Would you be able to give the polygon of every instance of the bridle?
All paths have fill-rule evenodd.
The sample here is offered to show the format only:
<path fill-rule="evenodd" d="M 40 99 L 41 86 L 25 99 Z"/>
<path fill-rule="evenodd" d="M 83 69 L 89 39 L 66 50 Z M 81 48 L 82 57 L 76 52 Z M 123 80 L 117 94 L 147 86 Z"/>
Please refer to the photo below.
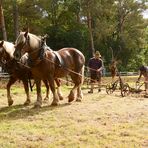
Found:
<path fill-rule="evenodd" d="M 26 46 L 29 46 L 30 48 L 30 38 L 28 34 L 26 38 L 25 36 L 25 41 L 18 50 L 20 51 L 20 52 L 24 50 Z M 19 44 L 16 46 L 19 46 L 20 42 Z M 28 52 L 28 51 L 27 50 L 27 52 Z"/>
<path fill-rule="evenodd" d="M 25 41 L 21 42 L 21 40 L 19 44 L 18 42 L 16 46 L 15 45 L 16 51 L 16 57 L 18 53 L 19 58 L 16 60 L 20 61 L 19 60 L 24 53 L 28 52 L 30 56 L 36 53 L 36 51 L 37 53 L 39 49 L 40 51 L 40 48 L 36 50 L 31 50 L 32 49 L 30 43 L 30 36 L 28 35 L 23 37 L 25 38 Z M 26 50 L 27 49 L 28 49 L 30 50 Z"/>
<path fill-rule="evenodd" d="M 19 50 L 19 47 L 18 48 L 19 51 L 25 51 L 23 52 L 28 52 L 28 55 L 29 55 L 28 58 L 28 64 L 31 68 L 32 67 L 41 61 L 42 58 L 40 57 L 43 56 L 44 52 L 43 54 L 44 46 L 44 44 L 45 40 L 43 39 L 37 38 L 39 42 L 39 47 L 34 50 L 30 50 L 32 49 L 30 43 L 30 37 L 28 34 L 25 38 L 25 39 L 24 43 L 20 46 L 22 48 L 20 48 L 21 50 Z M 29 48 L 29 50 L 27 51 L 25 49 L 25 48 Z M 31 58 L 34 56 L 35 54 L 35 58 Z M 18 53 L 21 55 L 20 53 L 22 52 Z M 17 45 L 19 46 L 19 44 Z"/>

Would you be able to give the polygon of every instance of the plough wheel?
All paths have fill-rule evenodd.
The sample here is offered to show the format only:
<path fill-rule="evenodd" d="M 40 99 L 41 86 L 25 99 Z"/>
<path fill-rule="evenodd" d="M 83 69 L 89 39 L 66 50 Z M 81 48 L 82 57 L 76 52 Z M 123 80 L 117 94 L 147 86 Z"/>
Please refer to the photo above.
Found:
<path fill-rule="evenodd" d="M 126 83 L 124 84 L 123 85 L 123 86 L 121 90 L 121 96 L 124 97 L 129 95 L 130 93 L 130 88 L 128 84 Z"/>
<path fill-rule="evenodd" d="M 108 94 L 112 94 L 114 90 L 113 89 L 112 84 L 107 84 L 106 87 L 106 93 Z"/>

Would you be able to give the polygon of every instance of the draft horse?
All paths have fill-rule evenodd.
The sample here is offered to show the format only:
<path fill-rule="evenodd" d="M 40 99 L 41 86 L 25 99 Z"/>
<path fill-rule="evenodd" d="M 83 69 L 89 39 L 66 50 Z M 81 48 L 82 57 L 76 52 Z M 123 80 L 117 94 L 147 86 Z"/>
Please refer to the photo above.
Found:
<path fill-rule="evenodd" d="M 21 32 L 16 40 L 15 45 L 16 50 L 15 48 L 14 56 L 16 60 L 19 60 L 21 56 L 22 52 L 28 52 L 29 58 L 31 59 L 32 63 L 31 65 L 30 63 L 31 71 L 35 79 L 37 90 L 37 100 L 35 104 L 35 107 L 41 107 L 42 102 L 41 89 L 41 79 L 45 79 L 48 80 L 51 90 L 53 94 L 53 100 L 51 104 L 52 105 L 58 105 L 59 103 L 59 98 L 57 94 L 54 82 L 54 79 L 64 77 L 69 74 L 74 82 L 74 86 L 70 92 L 68 101 L 71 102 L 75 99 L 80 102 L 83 97 L 82 91 L 81 90 L 81 86 L 83 82 L 84 70 L 85 58 L 83 54 L 77 49 L 73 48 L 63 48 L 57 51 L 50 50 L 46 50 L 44 51 L 42 57 L 44 58 L 40 58 L 41 52 L 42 51 L 43 51 L 42 43 L 42 39 L 39 37 L 26 31 L 27 32 Z"/>
<path fill-rule="evenodd" d="M 24 86 L 25 92 L 27 97 L 25 102 L 24 105 L 29 105 L 31 101 L 30 99 L 29 90 L 28 80 L 31 79 L 32 79 L 32 74 L 29 68 L 28 67 L 23 65 L 24 64 L 19 63 L 14 59 L 13 54 L 15 50 L 14 45 L 15 44 L 5 41 L 1 41 L 0 44 L 0 62 L 2 66 L 3 64 L 6 70 L 10 75 L 9 82 L 8 80 L 7 87 L 7 94 L 8 104 L 10 107 L 13 103 L 13 100 L 10 93 L 11 86 L 18 80 L 22 80 Z M 46 92 L 46 96 L 45 98 L 46 100 L 49 99 L 49 87 L 48 82 L 47 80 L 43 80 L 43 81 L 45 85 L 47 90 Z M 28 59 L 27 55 L 23 55 L 21 58 L 24 63 L 26 63 Z"/>

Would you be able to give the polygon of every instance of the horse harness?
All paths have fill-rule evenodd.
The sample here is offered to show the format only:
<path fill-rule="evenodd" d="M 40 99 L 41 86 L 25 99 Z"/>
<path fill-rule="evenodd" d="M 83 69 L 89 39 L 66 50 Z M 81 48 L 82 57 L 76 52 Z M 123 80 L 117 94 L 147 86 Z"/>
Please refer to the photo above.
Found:
<path fill-rule="evenodd" d="M 49 47 L 45 44 L 43 44 L 39 50 L 39 53 L 37 59 L 35 60 L 32 59 L 31 56 L 28 56 L 28 61 L 27 62 L 29 67 L 33 67 L 37 65 L 44 59 L 46 59 L 45 56 L 46 52 L 49 51 L 53 53 L 54 53 L 54 54 L 56 57 L 58 61 L 58 64 L 53 62 L 48 59 L 48 61 L 49 61 L 58 66 L 58 67 L 62 67 L 64 64 L 64 62 L 62 58 L 58 52 L 56 51 L 51 50 L 50 47 Z"/>

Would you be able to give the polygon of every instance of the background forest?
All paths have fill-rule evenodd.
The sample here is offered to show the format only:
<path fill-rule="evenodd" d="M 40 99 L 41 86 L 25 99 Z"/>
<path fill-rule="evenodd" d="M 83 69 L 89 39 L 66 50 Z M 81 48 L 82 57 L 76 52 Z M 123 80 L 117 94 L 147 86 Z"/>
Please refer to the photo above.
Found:
<path fill-rule="evenodd" d="M 9 41 L 14 42 L 16 38 L 19 33 L 19 30 L 23 30 L 29 27 L 30 32 L 37 35 L 41 35 L 48 34 L 47 43 L 53 50 L 57 50 L 63 47 L 74 47 L 82 51 L 86 58 L 86 65 L 88 60 L 93 54 L 95 50 L 99 50 L 104 60 L 105 67 L 108 69 L 108 66 L 112 59 L 112 54 L 114 54 L 116 60 L 120 60 L 120 64 L 118 66 L 121 71 L 137 71 L 138 67 L 143 64 L 148 65 L 148 19 L 143 17 L 142 13 L 147 9 L 148 5 L 147 0 L 0 0 L 0 40 L 4 39 Z"/>

